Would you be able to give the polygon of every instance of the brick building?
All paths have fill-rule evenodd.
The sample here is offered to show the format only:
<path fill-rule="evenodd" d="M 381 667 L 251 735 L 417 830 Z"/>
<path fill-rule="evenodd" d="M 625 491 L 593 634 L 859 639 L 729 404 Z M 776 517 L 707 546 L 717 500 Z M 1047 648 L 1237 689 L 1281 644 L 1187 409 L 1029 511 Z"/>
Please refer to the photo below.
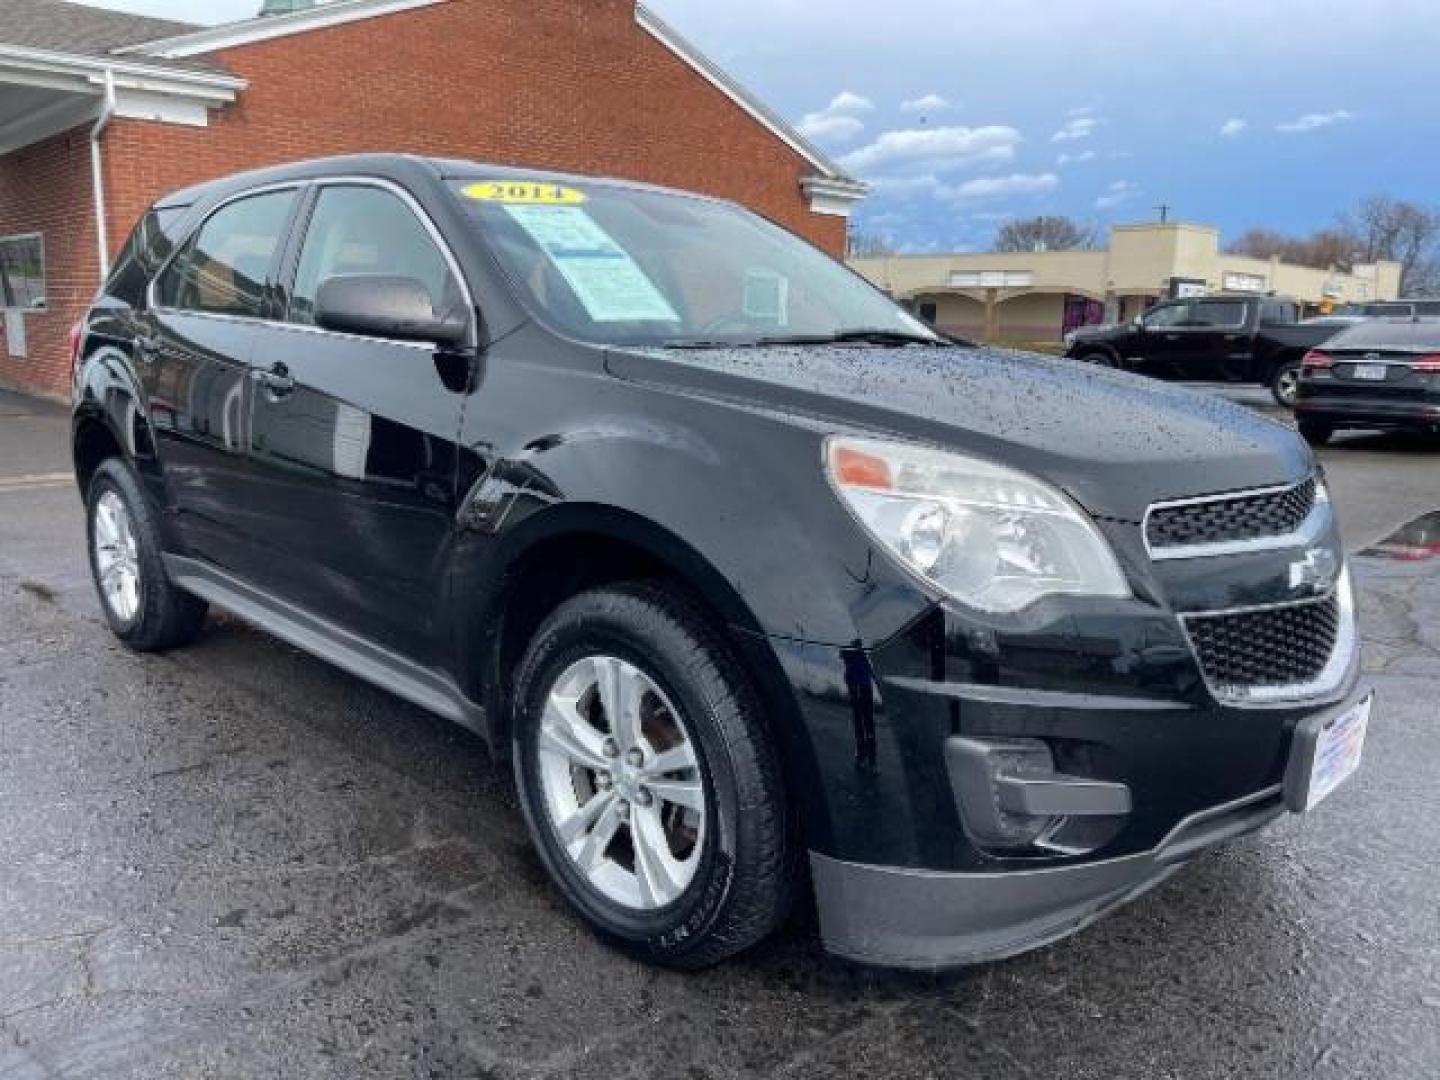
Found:
<path fill-rule="evenodd" d="M 149 202 L 165 191 L 242 169 L 326 154 L 369 151 L 407 151 L 624 177 L 712 193 L 741 201 L 839 256 L 844 251 L 845 219 L 865 189 L 635 0 L 333 0 L 237 23 L 203 28 L 127 15 L 55 0 L 0 0 L 0 371 L 0 385 L 59 397 L 68 392 L 68 330 L 95 292 L 103 267 Z"/>

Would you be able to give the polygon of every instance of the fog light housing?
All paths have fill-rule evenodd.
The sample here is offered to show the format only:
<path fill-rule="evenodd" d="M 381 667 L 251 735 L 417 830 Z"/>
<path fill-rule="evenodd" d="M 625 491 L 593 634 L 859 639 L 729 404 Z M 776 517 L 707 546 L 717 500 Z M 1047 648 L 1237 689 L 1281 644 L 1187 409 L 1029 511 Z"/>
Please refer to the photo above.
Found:
<path fill-rule="evenodd" d="M 1095 849 L 1112 837 L 1132 808 L 1131 792 L 1125 784 L 1068 775 L 1057 770 L 1050 746 L 1040 739 L 956 737 L 946 740 L 946 763 L 963 825 L 972 842 L 983 849 L 1014 853 L 1082 854 Z"/>

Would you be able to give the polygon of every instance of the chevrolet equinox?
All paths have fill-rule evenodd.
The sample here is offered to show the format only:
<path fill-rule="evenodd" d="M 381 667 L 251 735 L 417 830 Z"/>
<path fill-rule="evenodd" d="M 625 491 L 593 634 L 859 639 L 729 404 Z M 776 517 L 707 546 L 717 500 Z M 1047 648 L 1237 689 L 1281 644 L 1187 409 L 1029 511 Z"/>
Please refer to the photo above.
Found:
<path fill-rule="evenodd" d="M 478 733 L 513 767 L 527 828 L 556 888 L 595 931 L 642 959 L 688 969 L 713 963 L 760 941 L 812 895 L 825 945 L 852 960 L 931 969 L 1012 955 L 1070 933 L 1179 870 L 1201 850 L 1316 804 L 1358 766 L 1371 700 L 1359 684 L 1353 593 L 1325 482 L 1308 447 L 1291 431 L 1230 404 L 1111 370 L 959 344 L 937 335 L 867 283 L 796 237 L 732 203 L 649 186 L 449 161 L 378 155 L 316 161 L 223 179 L 161 198 L 142 218 L 75 334 L 74 463 L 87 510 L 89 557 L 108 627 L 136 651 L 171 650 L 197 637 L 210 603 Z"/>

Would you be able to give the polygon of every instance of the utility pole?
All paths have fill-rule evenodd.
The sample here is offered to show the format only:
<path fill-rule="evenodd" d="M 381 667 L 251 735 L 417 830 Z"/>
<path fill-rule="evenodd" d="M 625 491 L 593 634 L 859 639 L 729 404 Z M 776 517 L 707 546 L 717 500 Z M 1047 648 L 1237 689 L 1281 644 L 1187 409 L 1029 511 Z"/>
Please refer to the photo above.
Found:
<path fill-rule="evenodd" d="M 1167 204 L 1162 204 L 1154 208 L 1160 213 L 1160 223 L 1165 225 L 1168 221 L 1168 217 L 1171 207 Z"/>

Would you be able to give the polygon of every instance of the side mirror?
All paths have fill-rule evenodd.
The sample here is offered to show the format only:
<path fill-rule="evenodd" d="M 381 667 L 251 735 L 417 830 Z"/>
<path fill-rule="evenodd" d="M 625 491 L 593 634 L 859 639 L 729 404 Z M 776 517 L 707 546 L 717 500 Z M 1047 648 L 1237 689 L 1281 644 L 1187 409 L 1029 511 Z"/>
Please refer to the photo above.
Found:
<path fill-rule="evenodd" d="M 1131 324 L 1134 329 L 1143 331 L 1145 327 L 1145 324 L 1142 316 L 1136 316 L 1131 320 Z"/>
<path fill-rule="evenodd" d="M 464 344 L 469 328 L 467 313 L 457 310 L 436 314 L 430 291 L 418 280 L 402 276 L 373 274 L 335 275 L 323 281 L 317 292 L 314 315 L 317 326 L 340 332 L 410 341 L 432 342 L 439 346 L 452 347 Z"/>

